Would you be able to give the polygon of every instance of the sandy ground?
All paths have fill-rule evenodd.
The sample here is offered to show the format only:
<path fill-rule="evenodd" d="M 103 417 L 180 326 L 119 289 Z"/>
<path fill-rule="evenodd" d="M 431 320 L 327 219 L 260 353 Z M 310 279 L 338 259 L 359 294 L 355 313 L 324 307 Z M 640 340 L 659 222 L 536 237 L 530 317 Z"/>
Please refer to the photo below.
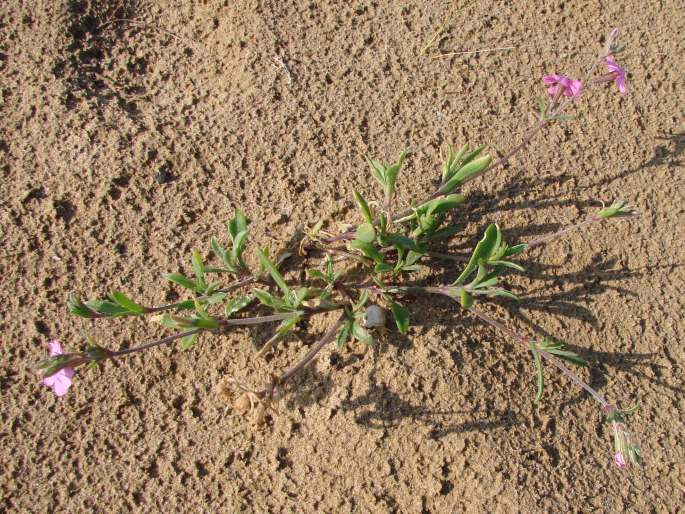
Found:
<path fill-rule="evenodd" d="M 7 1 L 0 4 L 0 203 L 2 332 L 0 510 L 11 512 L 590 512 L 675 512 L 685 503 L 683 365 L 683 212 L 685 16 L 679 1 L 471 2 L 425 55 L 418 53 L 457 2 L 193 1 Z M 87 322 L 65 313 L 66 294 L 77 290 L 90 299 L 120 288 L 147 305 L 163 303 L 173 292 L 159 275 L 189 268 L 189 250 L 203 247 L 239 206 L 253 220 L 253 242 L 277 250 L 301 224 L 315 220 L 354 222 L 353 189 L 379 197 L 361 155 L 393 159 L 403 147 L 412 150 L 400 182 L 400 202 L 422 197 L 436 185 L 442 145 L 485 142 L 500 156 L 523 132 L 546 72 L 582 73 L 615 25 L 630 48 L 620 59 L 630 68 L 630 93 L 622 98 L 608 85 L 577 106 L 578 121 L 553 128 L 506 168 L 470 184 L 464 236 L 453 245 L 473 244 L 487 222 L 498 221 L 510 241 L 527 241 L 581 219 L 604 201 L 627 197 L 643 213 L 639 219 L 575 234 L 526 256 L 527 276 L 514 281 L 523 299 L 517 306 L 502 304 L 492 311 L 528 334 L 533 326 L 567 338 L 593 365 L 582 375 L 609 398 L 626 405 L 639 397 L 643 410 L 632 420 L 647 465 L 632 472 L 618 472 L 611 463 L 611 437 L 594 402 L 548 371 L 549 387 L 541 407 L 535 408 L 532 360 L 499 334 L 463 317 L 449 302 L 434 300 L 414 303 L 415 321 L 408 338 L 391 337 L 374 352 L 325 350 L 265 427 L 255 428 L 237 418 L 216 392 L 227 375 L 260 385 L 272 369 L 284 369 L 326 329 L 325 318 L 309 324 L 310 334 L 289 340 L 269 363 L 253 364 L 253 348 L 270 336 L 264 328 L 207 340 L 189 353 L 169 347 L 105 366 L 103 372 L 79 370 L 70 394 L 58 400 L 39 381 L 30 365 L 46 353 L 49 338 L 78 349 L 88 334 L 113 347 L 145 340 L 160 331 L 139 321 Z M 435 53 L 507 46 L 514 50 L 431 60 Z M 274 65 L 274 56 L 282 56 L 292 74 Z M 449 266 L 438 273 L 455 276 Z"/>

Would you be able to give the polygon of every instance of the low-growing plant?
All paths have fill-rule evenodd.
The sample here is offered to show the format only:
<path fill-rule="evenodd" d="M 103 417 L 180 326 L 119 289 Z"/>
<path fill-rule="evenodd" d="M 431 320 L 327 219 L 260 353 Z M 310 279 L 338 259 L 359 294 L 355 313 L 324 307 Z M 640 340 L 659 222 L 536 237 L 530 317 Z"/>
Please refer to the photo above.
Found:
<path fill-rule="evenodd" d="M 459 192 L 464 184 L 503 166 L 515 155 L 528 147 L 533 138 L 553 125 L 574 119 L 566 111 L 600 84 L 613 80 L 623 95 L 626 89 L 626 71 L 614 61 L 614 55 L 623 50 L 616 28 L 582 81 L 559 74 L 544 76 L 548 99 L 540 100 L 536 123 L 525 133 L 520 143 L 500 158 L 494 160 L 483 145 L 472 148 L 468 143 L 456 149 L 448 145 L 437 188 L 431 195 L 398 212 L 394 204 L 396 186 L 406 155 L 403 151 L 395 162 L 389 164 L 366 158 L 373 177 L 383 189 L 381 202 L 371 202 L 355 191 L 354 198 L 362 222 L 336 235 L 323 231 L 323 221 L 308 229 L 292 251 L 274 255 L 267 249 L 255 249 L 259 265 L 251 267 L 245 257 L 248 245 L 248 220 L 239 210 L 228 223 L 228 246 L 213 237 L 210 242 L 211 263 L 198 251 L 192 252 L 192 278 L 176 272 L 164 277 L 188 293 L 186 300 L 155 307 L 144 306 L 116 290 L 106 299 L 83 301 L 74 295 L 69 301 L 69 310 L 76 316 L 89 319 L 146 316 L 175 332 L 158 340 L 118 350 L 109 349 L 91 340 L 83 351 L 64 354 L 58 341 L 50 342 L 50 357 L 37 364 L 47 385 L 60 397 L 70 387 L 75 368 L 84 365 L 93 367 L 110 360 L 178 341 L 184 351 L 194 347 L 204 338 L 249 325 L 279 323 L 272 336 L 257 352 L 257 357 L 276 350 L 279 343 L 306 319 L 334 311 L 339 313 L 337 320 L 303 358 L 286 370 L 276 374 L 261 388 L 252 388 L 232 380 L 236 395 L 235 408 L 242 412 L 251 411 L 257 423 L 263 420 L 266 410 L 285 392 L 284 386 L 313 359 L 321 349 L 333 341 L 341 351 L 353 340 L 373 346 L 390 316 L 398 333 L 407 334 L 412 320 L 405 299 L 425 295 L 442 295 L 454 300 L 464 314 L 472 316 L 493 327 L 530 353 L 536 372 L 536 403 L 541 400 L 544 389 L 544 364 L 550 364 L 599 403 L 614 434 L 614 462 L 620 469 L 640 462 L 640 452 L 626 427 L 626 419 L 636 408 L 620 409 L 581 379 L 570 367 L 588 365 L 583 358 L 569 349 L 562 339 L 523 335 L 478 308 L 478 303 L 497 297 L 516 302 L 517 298 L 502 280 L 509 271 L 525 272 L 516 259 L 533 248 L 554 241 L 570 232 L 612 220 L 632 217 L 637 214 L 626 201 L 618 200 L 576 224 L 529 243 L 505 242 L 499 225 L 490 224 L 468 258 L 435 252 L 435 244 L 455 236 L 458 227 L 448 224 L 448 214 L 462 207 L 467 198 Z M 437 259 L 459 263 L 458 277 L 451 282 L 432 286 L 430 277 L 422 283 L 414 277 Z M 289 280 L 281 267 L 285 259 L 299 259 L 303 263 L 318 259 L 321 265 L 307 270 L 302 280 Z M 344 263 L 353 263 L 355 270 L 343 269 Z M 597 73 L 600 66 L 606 67 L 606 73 Z M 227 284 L 223 276 L 233 279 Z"/>

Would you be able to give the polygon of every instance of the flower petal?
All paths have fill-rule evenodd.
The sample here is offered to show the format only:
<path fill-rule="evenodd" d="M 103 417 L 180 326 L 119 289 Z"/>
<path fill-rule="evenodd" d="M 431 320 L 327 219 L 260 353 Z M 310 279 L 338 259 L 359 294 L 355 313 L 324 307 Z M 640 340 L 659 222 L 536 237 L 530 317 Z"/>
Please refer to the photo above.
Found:
<path fill-rule="evenodd" d="M 570 96 L 574 97 L 579 95 L 581 93 L 582 89 L 582 81 L 580 80 L 572 80 L 569 86 L 569 87 L 571 94 Z"/>
<path fill-rule="evenodd" d="M 63 396 L 67 391 L 72 383 L 71 379 L 63 375 L 57 376 L 57 378 L 52 388 L 55 395 L 59 397 Z"/>
<path fill-rule="evenodd" d="M 53 340 L 48 343 L 49 347 L 50 356 L 60 355 L 63 353 L 61 345 L 59 341 L 57 340 Z"/>

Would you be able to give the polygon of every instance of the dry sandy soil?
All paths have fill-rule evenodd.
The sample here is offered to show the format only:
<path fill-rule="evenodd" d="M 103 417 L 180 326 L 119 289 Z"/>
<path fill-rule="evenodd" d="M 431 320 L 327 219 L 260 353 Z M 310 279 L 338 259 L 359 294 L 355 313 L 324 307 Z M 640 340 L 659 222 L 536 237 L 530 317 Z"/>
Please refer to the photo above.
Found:
<path fill-rule="evenodd" d="M 0 510 L 11 512 L 588 512 L 676 512 L 685 502 L 683 364 L 683 216 L 685 16 L 680 1 L 470 2 L 425 54 L 419 52 L 458 2 L 370 2 L 202 0 L 113 0 L 33 1 L 5 0 L 0 6 L 0 199 L 2 336 Z M 352 190 L 379 198 L 361 155 L 390 160 L 404 147 L 412 150 L 400 182 L 400 202 L 422 197 L 436 186 L 442 145 L 485 142 L 500 155 L 520 139 L 548 71 L 581 75 L 615 25 L 630 48 L 620 59 L 630 70 L 630 93 L 622 98 L 611 84 L 594 92 L 576 106 L 577 121 L 553 128 L 508 166 L 469 185 L 463 236 L 451 242 L 456 249 L 471 245 L 488 222 L 500 222 L 509 241 L 527 241 L 581 219 L 605 201 L 626 197 L 641 210 L 641 218 L 577 233 L 525 256 L 528 273 L 513 282 L 522 299 L 515 307 L 503 301 L 491 311 L 526 333 L 552 333 L 567 338 L 592 365 L 581 374 L 609 398 L 626 405 L 638 397 L 643 410 L 631 421 L 646 457 L 644 468 L 622 473 L 611 463 L 611 436 L 594 401 L 548 370 L 549 387 L 540 408 L 535 408 L 532 359 L 500 334 L 460 315 L 457 307 L 442 300 L 416 301 L 409 338 L 391 335 L 374 351 L 326 349 L 286 397 L 280 412 L 257 429 L 237 416 L 216 391 L 228 375 L 260 385 L 272 370 L 283 370 L 322 334 L 330 320 L 320 319 L 282 346 L 268 363 L 253 361 L 253 350 L 270 336 L 266 328 L 207 339 L 190 352 L 168 347 L 89 371 L 79 370 L 69 395 L 57 400 L 30 367 L 47 353 L 47 340 L 58 337 L 69 349 L 81 347 L 87 334 L 113 348 L 147 340 L 160 330 L 141 321 L 90 322 L 69 317 L 64 308 L 69 291 L 93 298 L 119 288 L 148 305 L 160 304 L 174 294 L 160 274 L 189 268 L 189 252 L 222 231 L 236 206 L 253 221 L 252 243 L 281 249 L 296 228 L 314 220 L 355 222 Z M 437 53 L 506 46 L 513 50 L 434 59 Z M 438 277 L 454 277 L 455 268 L 437 268 Z M 292 73 L 273 65 L 281 55 Z"/>

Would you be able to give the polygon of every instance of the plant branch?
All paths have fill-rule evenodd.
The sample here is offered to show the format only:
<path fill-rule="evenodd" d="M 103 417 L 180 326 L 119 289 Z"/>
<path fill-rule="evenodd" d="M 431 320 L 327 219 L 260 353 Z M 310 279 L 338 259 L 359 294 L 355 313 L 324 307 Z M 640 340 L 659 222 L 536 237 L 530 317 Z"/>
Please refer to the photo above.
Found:
<path fill-rule="evenodd" d="M 579 387 L 588 392 L 603 408 L 607 408 L 609 404 L 606 399 L 574 373 L 557 358 L 544 350 L 538 349 L 538 353 L 557 368 L 573 382 Z M 528 349 L 532 341 L 530 337 L 520 334 L 509 328 L 499 321 L 478 310 L 471 308 L 465 309 L 491 326 L 503 332 L 510 337 L 523 345 Z"/>
<path fill-rule="evenodd" d="M 528 243 L 526 250 L 548 243 L 557 239 L 566 234 L 586 227 L 590 225 L 611 219 L 624 219 L 637 216 L 637 214 L 633 214 L 628 216 L 623 216 L 616 218 L 607 218 L 597 215 L 593 215 L 578 223 L 564 228 L 552 234 L 539 238 Z"/>
<path fill-rule="evenodd" d="M 278 377 L 274 378 L 269 386 L 261 392 L 257 393 L 259 397 L 270 397 L 277 393 L 277 388 L 281 386 L 291 378 L 302 370 L 320 351 L 323 347 L 334 339 L 337 331 L 344 323 L 346 316 L 343 313 L 336 322 L 312 348 L 307 353 L 302 359 Z"/>
<path fill-rule="evenodd" d="M 185 332 L 174 334 L 161 339 L 143 344 L 142 345 L 118 351 L 110 352 L 109 358 L 115 358 L 120 356 L 145 350 L 165 344 L 169 343 L 182 338 L 199 332 L 204 329 L 196 328 L 195 329 L 189 330 Z"/>

